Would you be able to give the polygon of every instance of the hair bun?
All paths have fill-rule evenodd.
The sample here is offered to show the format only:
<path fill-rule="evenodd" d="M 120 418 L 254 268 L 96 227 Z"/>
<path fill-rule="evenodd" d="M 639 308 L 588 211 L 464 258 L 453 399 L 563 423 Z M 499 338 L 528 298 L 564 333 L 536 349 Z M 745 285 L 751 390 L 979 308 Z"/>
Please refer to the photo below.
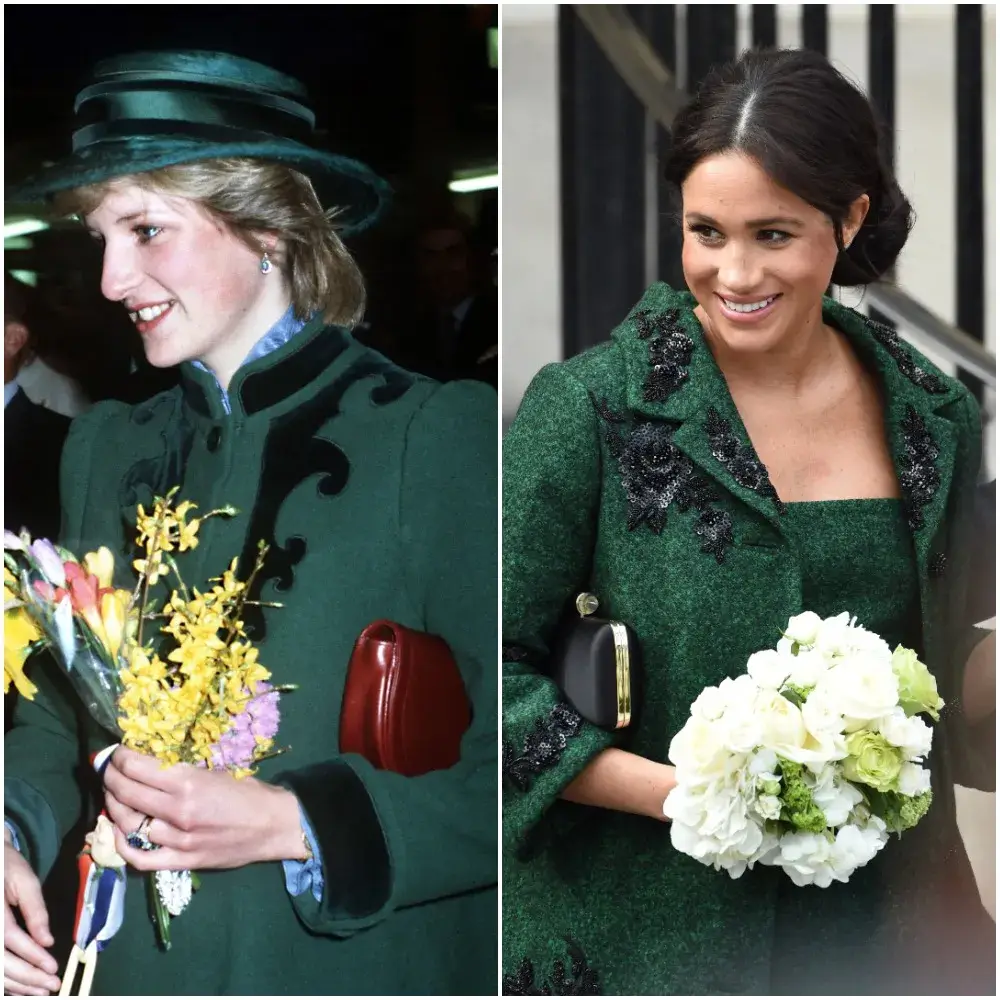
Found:
<path fill-rule="evenodd" d="M 840 254 L 834 268 L 831 279 L 834 284 L 845 286 L 863 285 L 876 281 L 892 269 L 907 240 L 915 219 L 912 205 L 894 180 L 890 180 L 879 195 L 873 198 L 866 220 L 848 248 Z"/>

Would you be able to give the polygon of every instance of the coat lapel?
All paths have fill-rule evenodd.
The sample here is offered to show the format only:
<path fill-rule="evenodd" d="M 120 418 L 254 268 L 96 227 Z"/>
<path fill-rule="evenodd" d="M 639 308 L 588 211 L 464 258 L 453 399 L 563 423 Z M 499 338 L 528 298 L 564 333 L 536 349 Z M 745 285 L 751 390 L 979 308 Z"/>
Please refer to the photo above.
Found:
<path fill-rule="evenodd" d="M 612 335 L 625 354 L 627 373 L 627 404 L 633 419 L 669 421 L 675 427 L 671 442 L 687 457 L 718 494 L 727 493 L 779 528 L 781 508 L 763 465 L 758 460 L 722 374 L 706 344 L 700 325 L 693 312 L 694 301 L 691 295 L 677 293 L 662 283 L 652 286 L 622 325 Z"/>
<path fill-rule="evenodd" d="M 626 368 L 626 402 L 633 421 L 669 421 L 674 427 L 672 442 L 718 492 L 723 490 L 781 530 L 782 507 L 754 450 L 724 378 L 709 349 L 694 313 L 694 297 L 661 283 L 652 286 L 612 336 L 623 352 Z M 824 301 L 824 320 L 844 332 L 867 367 L 878 376 L 886 403 L 886 431 L 914 542 L 926 613 L 929 568 L 938 551 L 935 543 L 947 511 L 959 441 L 954 409 L 966 395 L 962 385 L 934 370 L 891 330 L 829 299 Z"/>

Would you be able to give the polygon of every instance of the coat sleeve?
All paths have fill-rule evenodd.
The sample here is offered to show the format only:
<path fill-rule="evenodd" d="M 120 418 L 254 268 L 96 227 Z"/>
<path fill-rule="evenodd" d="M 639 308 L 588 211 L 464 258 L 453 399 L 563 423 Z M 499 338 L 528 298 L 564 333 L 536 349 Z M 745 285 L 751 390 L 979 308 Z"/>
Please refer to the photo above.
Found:
<path fill-rule="evenodd" d="M 551 810 L 564 787 L 598 754 L 616 741 L 609 733 L 582 719 L 564 700 L 558 688 L 543 672 L 553 635 L 570 599 L 588 586 L 600 505 L 601 455 L 596 411 L 586 388 L 562 365 L 550 365 L 540 372 L 529 387 L 504 444 L 502 577 L 503 583 L 503 832 L 505 849 L 523 850 L 543 828 L 558 810 Z"/>
<path fill-rule="evenodd" d="M 472 723 L 462 742 L 460 761 L 452 768 L 415 777 L 377 770 L 358 755 L 348 755 L 282 775 L 277 780 L 296 793 L 318 839 L 323 865 L 322 900 L 305 893 L 291 899 L 301 919 L 311 931 L 344 938 L 382 921 L 396 909 L 494 885 L 497 879 L 497 539 L 497 405 L 495 393 L 484 385 L 458 382 L 437 388 L 414 416 L 407 432 L 400 492 L 400 560 L 409 591 L 424 613 L 425 630 L 446 639 L 459 665 L 472 706 Z"/>
<path fill-rule="evenodd" d="M 18 698 L 11 730 L 5 735 L 4 813 L 17 833 L 19 845 L 35 870 L 43 880 L 55 861 L 64 838 L 87 812 L 96 815 L 91 794 L 96 782 L 86 763 L 89 753 L 113 741 L 90 720 L 64 674 L 49 653 L 41 652 L 29 659 L 27 670 L 38 689 L 33 700 Z M 89 483 L 93 449 L 108 410 L 98 406 L 73 423 L 63 454 L 60 481 L 63 514 L 59 542 L 74 552 L 80 544 L 83 513 Z"/>

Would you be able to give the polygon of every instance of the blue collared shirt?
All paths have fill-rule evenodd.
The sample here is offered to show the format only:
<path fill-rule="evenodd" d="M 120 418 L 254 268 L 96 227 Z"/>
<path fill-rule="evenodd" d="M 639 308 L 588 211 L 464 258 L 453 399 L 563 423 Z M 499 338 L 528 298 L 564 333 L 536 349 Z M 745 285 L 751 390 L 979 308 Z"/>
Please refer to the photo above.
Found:
<path fill-rule="evenodd" d="M 8 383 L 5 383 L 4 390 L 4 407 L 5 409 L 17 393 L 19 389 L 19 385 L 16 379 L 15 379 Z"/>
<path fill-rule="evenodd" d="M 282 316 L 253 347 L 241 364 L 241 368 L 263 357 L 286 344 L 305 327 L 311 318 L 303 320 L 295 317 L 293 305 L 289 307 Z M 228 392 L 223 388 L 216 377 L 216 382 L 225 411 L 230 414 L 231 408 Z M 192 363 L 201 370 L 210 372 L 214 378 L 214 373 L 198 360 Z"/>

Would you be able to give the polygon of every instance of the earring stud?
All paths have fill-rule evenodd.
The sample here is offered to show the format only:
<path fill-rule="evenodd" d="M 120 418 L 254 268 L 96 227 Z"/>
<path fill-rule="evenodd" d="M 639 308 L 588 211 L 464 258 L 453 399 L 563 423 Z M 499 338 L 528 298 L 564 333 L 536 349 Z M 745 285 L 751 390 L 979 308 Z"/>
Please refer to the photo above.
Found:
<path fill-rule="evenodd" d="M 267 275 L 273 268 L 268 252 L 265 252 L 260 262 L 260 270 L 262 274 Z"/>

